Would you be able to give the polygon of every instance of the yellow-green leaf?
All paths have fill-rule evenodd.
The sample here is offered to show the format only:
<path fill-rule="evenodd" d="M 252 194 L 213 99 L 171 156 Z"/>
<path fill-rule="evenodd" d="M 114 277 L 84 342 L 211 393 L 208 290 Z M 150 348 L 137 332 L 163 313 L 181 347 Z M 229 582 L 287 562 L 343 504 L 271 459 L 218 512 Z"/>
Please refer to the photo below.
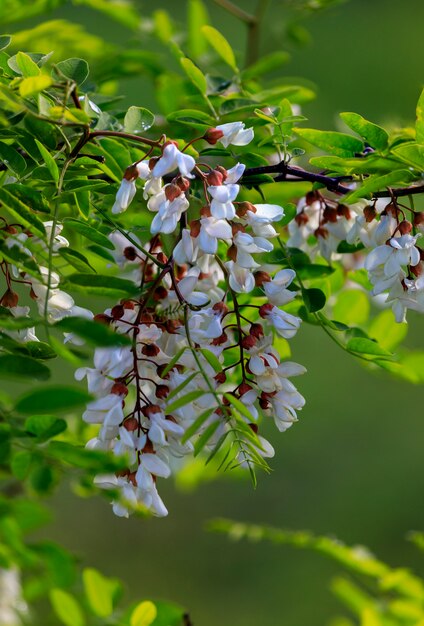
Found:
<path fill-rule="evenodd" d="M 135 607 L 131 615 L 130 622 L 130 626 L 149 626 L 153 623 L 156 618 L 157 614 L 157 610 L 155 605 L 150 601 L 143 601 Z"/>
<path fill-rule="evenodd" d="M 19 86 L 19 92 L 22 97 L 27 97 L 33 95 L 42 91 L 52 85 L 52 78 L 46 75 L 40 75 L 38 76 L 34 76 L 28 77 L 23 79 Z"/>
<path fill-rule="evenodd" d="M 202 31 L 209 43 L 215 50 L 225 63 L 229 65 L 236 73 L 238 70 L 234 53 L 230 45 L 224 36 L 217 30 L 211 26 L 207 25 L 202 27 Z"/>
<path fill-rule="evenodd" d="M 20 71 L 24 77 L 32 77 L 40 75 L 40 69 L 37 65 L 31 58 L 31 57 L 23 52 L 18 52 L 16 56 L 16 62 Z"/>
<path fill-rule="evenodd" d="M 75 598 L 67 592 L 57 588 L 50 591 L 50 600 L 53 610 L 60 621 L 67 626 L 85 626 L 85 618 L 79 605 Z"/>
<path fill-rule="evenodd" d="M 58 183 L 59 179 L 59 169 L 57 164 L 47 149 L 38 139 L 34 138 L 35 141 L 45 163 L 47 168 L 55 182 Z"/>
<path fill-rule="evenodd" d="M 180 62 L 186 74 L 191 81 L 199 90 L 202 94 L 206 94 L 207 86 L 206 78 L 201 71 L 190 59 L 186 58 L 181 58 Z"/>

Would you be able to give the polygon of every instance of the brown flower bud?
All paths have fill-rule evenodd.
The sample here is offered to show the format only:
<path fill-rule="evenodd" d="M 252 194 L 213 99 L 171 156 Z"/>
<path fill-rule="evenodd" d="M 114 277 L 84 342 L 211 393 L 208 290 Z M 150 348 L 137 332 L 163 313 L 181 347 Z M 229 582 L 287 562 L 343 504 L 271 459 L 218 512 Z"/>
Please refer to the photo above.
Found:
<path fill-rule="evenodd" d="M 257 424 L 255 423 L 249 423 L 248 425 L 255 434 L 257 434 L 259 429 Z"/>
<path fill-rule="evenodd" d="M 124 383 L 120 382 L 115 382 L 111 389 L 111 394 L 127 396 L 128 394 L 128 389 L 126 385 Z"/>
<path fill-rule="evenodd" d="M 4 229 L 1 229 L 8 233 L 13 235 L 18 233 L 18 232 L 17 228 L 12 225 L 6 225 Z"/>
<path fill-rule="evenodd" d="M 268 400 L 266 399 L 260 398 L 259 400 L 259 404 L 261 408 L 265 410 L 269 408 L 270 404 Z"/>
<path fill-rule="evenodd" d="M 327 229 L 323 227 L 319 227 L 314 231 L 314 235 L 317 237 L 327 238 L 328 234 L 329 234 Z"/>
<path fill-rule="evenodd" d="M 112 322 L 113 318 L 105 314 L 98 314 L 94 316 L 93 320 L 97 322 L 101 323 L 105 325 L 109 325 Z"/>
<path fill-rule="evenodd" d="M 150 170 L 154 170 L 153 169 L 158 161 L 160 157 L 155 156 L 150 158 L 149 161 L 148 165 Z"/>
<path fill-rule="evenodd" d="M 141 351 L 144 356 L 151 357 L 155 357 L 160 351 L 159 347 L 153 344 L 146 344 L 142 347 Z"/>
<path fill-rule="evenodd" d="M 220 301 L 219 301 L 212 306 L 212 309 L 217 312 L 222 316 L 228 313 L 228 307 L 224 302 Z"/>
<path fill-rule="evenodd" d="M 114 320 L 118 320 L 122 318 L 124 314 L 125 310 L 123 305 L 121 304 L 117 304 L 119 305 L 115 305 L 111 310 L 111 315 Z"/>
<path fill-rule="evenodd" d="M 227 341 L 228 337 L 226 333 L 224 331 L 219 337 L 215 338 L 211 341 L 211 345 L 216 346 L 222 345 L 223 344 Z"/>
<path fill-rule="evenodd" d="M 326 206 L 323 212 L 323 218 L 325 222 L 330 222 L 334 223 L 337 222 L 338 214 L 336 209 Z"/>
<path fill-rule="evenodd" d="M 132 164 L 126 168 L 123 178 L 128 181 L 132 181 L 138 178 L 138 172 L 137 168 L 135 164 Z"/>
<path fill-rule="evenodd" d="M 223 179 L 224 183 L 225 181 L 228 177 L 228 173 L 227 169 L 220 165 L 218 165 L 215 169 L 223 176 Z"/>
<path fill-rule="evenodd" d="M 256 213 L 257 211 L 256 207 L 251 203 L 247 201 L 242 201 L 244 202 L 240 202 L 236 203 L 236 213 L 239 218 L 246 216 L 247 212 L 247 211 L 251 211 L 252 213 Z"/>
<path fill-rule="evenodd" d="M 5 307 L 10 308 L 16 307 L 18 304 L 19 298 L 18 294 L 11 289 L 9 289 L 11 288 L 7 289 L 0 301 L 0 304 Z"/>
<path fill-rule="evenodd" d="M 222 371 L 215 375 L 214 379 L 218 384 L 222 384 L 226 382 L 226 377 L 227 379 L 225 372 Z"/>
<path fill-rule="evenodd" d="M 268 302 L 260 307 L 259 312 L 260 317 L 265 318 L 266 318 L 269 313 L 274 309 L 274 306 Z"/>
<path fill-rule="evenodd" d="M 258 340 L 257 339 L 254 335 L 249 335 L 244 337 L 241 341 L 241 345 L 244 349 L 249 350 L 253 348 L 256 344 Z"/>
<path fill-rule="evenodd" d="M 320 200 L 321 196 L 320 192 L 316 190 L 312 190 L 306 194 L 305 199 L 306 205 L 309 206 L 311 205 L 315 202 Z"/>
<path fill-rule="evenodd" d="M 163 286 L 159 285 L 155 290 L 152 297 L 154 301 L 158 302 L 161 300 L 165 299 L 168 294 L 168 290 Z"/>
<path fill-rule="evenodd" d="M 221 139 L 224 135 L 223 131 L 219 130 L 215 128 L 209 128 L 205 133 L 202 138 L 209 143 L 211 145 L 215 145 L 219 139 Z"/>
<path fill-rule="evenodd" d="M 183 326 L 182 322 L 180 320 L 176 319 L 167 319 L 165 323 L 165 327 L 166 331 L 170 334 L 178 334 L 179 329 Z"/>
<path fill-rule="evenodd" d="M 177 185 L 180 189 L 183 192 L 187 192 L 190 187 L 190 180 L 185 177 L 181 176 L 177 176 L 173 181 L 173 183 Z"/>
<path fill-rule="evenodd" d="M 256 286 L 261 287 L 265 282 L 269 282 L 271 281 L 271 277 L 267 272 L 261 271 L 259 271 L 254 273 L 255 283 Z"/>
<path fill-rule="evenodd" d="M 200 210 L 200 216 L 203 218 L 211 217 L 211 213 L 210 206 L 204 205 Z"/>
<path fill-rule="evenodd" d="M 166 385 L 157 385 L 155 394 L 157 398 L 162 399 L 166 398 L 168 396 L 169 392 L 170 391 L 168 386 Z"/>
<path fill-rule="evenodd" d="M 252 391 L 252 386 L 244 382 L 242 382 L 238 389 L 240 397 L 241 396 L 250 391 L 251 389 Z"/>
<path fill-rule="evenodd" d="M 138 420 L 134 417 L 129 417 L 131 418 L 128 418 L 124 421 L 123 425 L 126 430 L 130 432 L 133 432 L 138 429 L 139 425 L 139 424 Z"/>
<path fill-rule="evenodd" d="M 399 225 L 399 230 L 401 234 L 402 235 L 410 233 L 412 230 L 413 226 L 411 222 L 407 220 L 403 220 Z"/>
<path fill-rule="evenodd" d="M 125 310 L 134 310 L 135 306 L 134 302 L 130 300 L 121 300 L 121 303 Z"/>
<path fill-rule="evenodd" d="M 216 170 L 212 170 L 206 175 L 206 179 L 209 186 L 219 186 L 223 184 L 223 177 L 221 173 Z"/>
<path fill-rule="evenodd" d="M 153 404 L 149 404 L 151 405 L 144 406 L 142 410 L 142 412 L 145 416 L 150 418 L 153 415 L 163 412 L 160 406 Z"/>
<path fill-rule="evenodd" d="M 165 191 L 165 195 L 167 200 L 171 202 L 181 195 L 182 192 L 179 186 L 175 184 L 171 183 L 166 185 L 164 189 Z"/>
<path fill-rule="evenodd" d="M 235 262 L 236 262 L 237 256 L 237 247 L 233 244 L 228 248 L 227 253 L 227 258 Z"/>
<path fill-rule="evenodd" d="M 201 223 L 200 225 L 200 220 L 192 220 L 190 223 L 190 236 L 194 238 L 198 237 L 200 233 Z"/>
<path fill-rule="evenodd" d="M 158 252 L 156 257 L 159 263 L 166 264 L 168 260 L 168 257 L 162 252 Z"/>
<path fill-rule="evenodd" d="M 337 212 L 339 216 L 341 216 L 345 217 L 346 220 L 349 220 L 351 217 L 351 213 L 349 207 L 343 204 L 339 204 L 337 208 Z"/>
<path fill-rule="evenodd" d="M 302 212 L 295 216 L 294 221 L 295 219 L 296 224 L 300 227 L 304 225 L 309 222 L 309 218 L 306 213 Z"/>
<path fill-rule="evenodd" d="M 136 249 L 132 246 L 129 246 L 124 249 L 123 254 L 126 259 L 132 261 L 134 261 L 138 256 Z"/>
<path fill-rule="evenodd" d="M 375 219 L 377 214 L 376 210 L 374 206 L 366 206 L 363 211 L 364 216 L 367 223 L 369 223 Z"/>
<path fill-rule="evenodd" d="M 423 267 L 422 263 L 420 263 L 414 266 L 410 266 L 410 269 L 413 274 L 417 277 L 421 275 L 423 271 Z"/>
<path fill-rule="evenodd" d="M 264 331 L 262 325 L 258 323 L 253 323 L 250 327 L 250 334 L 257 338 L 257 339 L 261 339 L 264 335 Z"/>
<path fill-rule="evenodd" d="M 414 225 L 417 226 L 422 225 L 420 224 L 424 223 L 424 212 L 418 212 L 414 214 Z"/>

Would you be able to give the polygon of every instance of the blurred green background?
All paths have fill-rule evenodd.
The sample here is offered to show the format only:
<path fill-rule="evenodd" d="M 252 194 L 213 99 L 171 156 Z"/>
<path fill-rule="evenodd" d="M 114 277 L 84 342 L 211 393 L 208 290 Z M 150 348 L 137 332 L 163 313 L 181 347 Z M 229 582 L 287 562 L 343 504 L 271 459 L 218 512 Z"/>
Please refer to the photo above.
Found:
<path fill-rule="evenodd" d="M 271 427 L 268 433 L 277 452 L 271 476 L 260 476 L 256 492 L 247 481 L 217 480 L 187 494 L 177 490 L 170 481 L 161 481 L 160 489 L 171 514 L 164 520 L 117 519 L 102 500 L 77 500 L 66 487 L 55 497 L 56 520 L 47 534 L 83 556 L 84 562 L 127 581 L 129 596 L 170 599 L 187 607 L 196 626 L 319 625 L 338 612 L 338 604 L 328 590 L 329 581 L 338 568 L 318 556 L 263 544 L 231 544 L 223 537 L 204 533 L 205 521 L 218 516 L 336 535 L 347 542 L 367 545 L 391 565 L 410 564 L 423 574 L 424 566 L 414 548 L 404 541 L 407 530 L 424 528 L 424 474 L 422 468 L 423 390 L 380 375 L 371 374 L 332 344 L 319 329 L 304 326 L 293 343 L 293 359 L 307 366 L 308 374 L 297 381 L 308 402 L 297 425 L 281 436 Z M 335 128 L 337 112 L 351 109 L 377 122 L 412 121 L 422 79 L 424 3 L 420 0 L 353 0 L 312 17 L 304 23 L 311 35 L 310 44 L 298 48 L 289 43 L 292 59 L 285 69 L 287 75 L 308 78 L 318 86 L 318 98 L 303 109 L 315 128 Z M 63 18 L 83 24 L 88 30 L 120 45 L 128 39 L 128 31 L 84 7 L 66 7 L 51 13 L 47 18 Z M 261 44 L 262 52 L 288 47 L 283 35 L 289 14 L 286 2 L 273 1 L 267 16 Z M 236 49 L 244 50 L 245 34 L 242 25 L 211 1 L 207 3 L 212 23 L 224 32 Z M 122 88 L 130 104 L 154 107 L 151 88 L 145 78 L 126 80 Z M 155 8 L 165 8 L 184 22 L 185 2 L 140 3 L 147 15 Z M 424 324 L 411 314 L 410 346 L 418 347 Z M 39 24 L 41 18 L 15 25 L 17 30 Z M 253 2 L 238 2 L 247 10 Z"/>

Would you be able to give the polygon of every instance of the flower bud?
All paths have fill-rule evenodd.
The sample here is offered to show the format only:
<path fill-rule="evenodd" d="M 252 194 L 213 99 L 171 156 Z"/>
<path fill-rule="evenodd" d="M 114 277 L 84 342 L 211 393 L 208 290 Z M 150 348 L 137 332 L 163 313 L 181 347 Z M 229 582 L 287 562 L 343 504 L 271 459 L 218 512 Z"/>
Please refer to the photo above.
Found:
<path fill-rule="evenodd" d="M 209 143 L 211 145 L 215 145 L 219 139 L 221 139 L 224 135 L 223 131 L 219 130 L 215 128 L 209 128 L 205 133 L 202 138 Z"/>
<path fill-rule="evenodd" d="M 219 186 L 223 184 L 223 177 L 221 173 L 216 170 L 212 170 L 206 175 L 206 179 L 209 186 Z"/>
<path fill-rule="evenodd" d="M 255 284 L 257 287 L 261 287 L 265 282 L 270 282 L 271 280 L 271 276 L 266 272 L 262 271 L 254 272 Z"/>
<path fill-rule="evenodd" d="M 218 346 L 224 344 L 228 339 L 228 337 L 226 333 L 224 331 L 219 337 L 213 339 L 212 338 L 211 345 L 216 346 Z"/>
<path fill-rule="evenodd" d="M 333 223 L 337 222 L 338 214 L 336 209 L 326 206 L 323 212 L 323 215 L 324 221 Z"/>
<path fill-rule="evenodd" d="M 162 399 L 166 398 L 168 396 L 169 392 L 170 391 L 168 386 L 166 385 L 157 385 L 155 394 L 157 398 Z"/>
<path fill-rule="evenodd" d="M 201 223 L 200 225 L 200 220 L 192 220 L 190 223 L 190 236 L 194 238 L 198 237 L 200 233 Z"/>
<path fill-rule="evenodd" d="M 132 261 L 134 261 L 138 256 L 136 249 L 132 246 L 129 246 L 124 249 L 123 254 L 126 259 Z"/>
<path fill-rule="evenodd" d="M 227 378 L 225 373 L 226 372 L 222 371 L 215 375 L 214 380 L 219 384 L 223 384 L 225 383 Z"/>
<path fill-rule="evenodd" d="M 158 355 L 160 351 L 159 347 L 153 344 L 146 344 L 142 347 L 141 351 L 144 356 L 150 357 L 154 357 Z"/>
<path fill-rule="evenodd" d="M 168 294 L 168 290 L 163 286 L 159 285 L 155 290 L 152 297 L 154 301 L 158 302 L 161 300 L 165 299 Z"/>
<path fill-rule="evenodd" d="M 157 254 L 157 258 L 158 262 L 163 263 L 161 264 L 166 264 L 168 260 L 168 257 L 162 252 L 158 252 Z"/>
<path fill-rule="evenodd" d="M 300 227 L 308 223 L 309 222 L 309 218 L 306 213 L 302 212 L 297 215 L 296 215 L 294 219 L 297 225 Z"/>
<path fill-rule="evenodd" d="M 203 206 L 200 210 L 200 216 L 204 218 L 209 217 L 211 217 L 211 213 L 210 206 Z"/>
<path fill-rule="evenodd" d="M 412 230 L 413 226 L 411 222 L 407 220 L 402 220 L 404 221 L 400 222 L 399 227 L 398 227 L 401 234 L 402 235 L 410 233 Z"/>
<path fill-rule="evenodd" d="M 256 207 L 251 203 L 247 201 L 242 201 L 244 202 L 240 202 L 236 203 L 236 213 L 239 218 L 246 216 L 247 211 L 251 211 L 252 213 L 256 213 L 257 211 Z"/>
<path fill-rule="evenodd" d="M 160 157 L 155 156 L 150 158 L 149 161 L 148 165 L 150 170 L 153 170 L 156 164 L 159 160 Z"/>
<path fill-rule="evenodd" d="M 258 426 L 256 423 L 249 423 L 248 425 L 255 434 L 259 433 L 258 432 L 259 427 Z"/>
<path fill-rule="evenodd" d="M 134 310 L 135 306 L 134 302 L 130 300 L 121 300 L 121 303 L 125 310 Z"/>
<path fill-rule="evenodd" d="M 253 323 L 250 327 L 250 334 L 258 339 L 260 339 L 264 336 L 264 332 L 263 327 L 261 324 L 257 323 Z"/>
<path fill-rule="evenodd" d="M 132 164 L 126 168 L 123 178 L 128 181 L 132 181 L 138 178 L 138 172 L 136 164 Z"/>
<path fill-rule="evenodd" d="M 4 294 L 0 301 L 0 304 L 5 307 L 10 308 L 16 307 L 18 305 L 19 297 L 17 293 L 15 292 L 10 288 L 8 288 Z"/>
<path fill-rule="evenodd" d="M 237 247 L 233 244 L 228 248 L 227 253 L 227 258 L 233 261 L 234 262 L 236 262 L 237 256 Z"/>
<path fill-rule="evenodd" d="M 305 201 L 307 206 L 311 206 L 314 202 L 319 201 L 322 199 L 320 192 L 316 190 L 311 190 L 313 191 L 308 192 L 305 197 Z"/>
<path fill-rule="evenodd" d="M 228 173 L 227 169 L 220 165 L 217 165 L 215 169 L 223 176 L 223 180 L 225 183 L 225 181 L 228 177 Z"/>
<path fill-rule="evenodd" d="M 120 382 L 115 382 L 111 389 L 111 394 L 127 396 L 128 394 L 128 389 L 126 385 L 124 383 Z"/>
<path fill-rule="evenodd" d="M 139 424 L 138 420 L 134 417 L 129 417 L 124 421 L 123 425 L 126 430 L 130 432 L 133 432 L 138 429 L 139 425 Z"/>
<path fill-rule="evenodd" d="M 241 396 L 248 392 L 252 390 L 252 386 L 244 382 L 242 382 L 238 389 L 240 397 Z"/>
<path fill-rule="evenodd" d="M 171 183 L 167 185 L 166 185 L 164 190 L 165 192 L 166 199 L 171 202 L 181 195 L 182 192 L 179 186 L 175 184 Z"/>
<path fill-rule="evenodd" d="M 339 204 L 337 208 L 337 213 L 340 217 L 341 216 L 345 217 L 346 220 L 349 220 L 351 217 L 351 213 L 349 207 L 343 204 Z"/>
<path fill-rule="evenodd" d="M 418 212 L 414 214 L 414 225 L 417 226 L 422 225 L 420 224 L 424 223 L 424 212 Z"/>
<path fill-rule="evenodd" d="M 105 314 L 98 314 L 94 316 L 93 320 L 97 322 L 101 323 L 105 325 L 109 325 L 112 322 L 113 318 Z"/>
<path fill-rule="evenodd" d="M 422 263 L 420 263 L 414 266 L 410 266 L 410 271 L 417 277 L 421 275 L 423 271 L 423 267 Z"/>
<path fill-rule="evenodd" d="M 249 335 L 244 337 L 243 338 L 240 343 L 243 348 L 244 349 L 249 350 L 253 348 L 256 344 L 257 343 L 257 339 L 255 336 Z"/>
<path fill-rule="evenodd" d="M 323 227 L 319 227 L 314 231 L 314 235 L 317 237 L 327 238 L 328 234 L 329 234 L 327 229 Z"/>
<path fill-rule="evenodd" d="M 372 222 L 375 218 L 377 214 L 376 210 L 374 206 L 368 206 L 364 208 L 363 212 L 366 222 L 368 223 Z"/>
<path fill-rule="evenodd" d="M 122 304 L 118 304 L 113 307 L 111 311 L 112 318 L 115 320 L 118 320 L 122 318 L 124 314 L 125 310 L 123 305 Z"/>
<path fill-rule="evenodd" d="M 174 178 L 173 183 L 177 185 L 180 189 L 183 192 L 187 192 L 190 187 L 190 180 L 185 177 L 181 176 L 176 176 L 178 177 Z"/>
<path fill-rule="evenodd" d="M 170 334 L 178 334 L 179 329 L 183 326 L 182 322 L 180 320 L 176 319 L 167 319 L 165 323 L 165 327 L 166 331 Z"/>
<path fill-rule="evenodd" d="M 265 318 L 267 317 L 269 313 L 271 313 L 275 306 L 269 303 L 266 303 L 259 308 L 259 313 L 260 317 Z"/>
<path fill-rule="evenodd" d="M 212 306 L 212 310 L 213 310 L 218 313 L 222 316 L 228 313 L 228 307 L 224 302 L 220 301 L 219 301 Z"/>

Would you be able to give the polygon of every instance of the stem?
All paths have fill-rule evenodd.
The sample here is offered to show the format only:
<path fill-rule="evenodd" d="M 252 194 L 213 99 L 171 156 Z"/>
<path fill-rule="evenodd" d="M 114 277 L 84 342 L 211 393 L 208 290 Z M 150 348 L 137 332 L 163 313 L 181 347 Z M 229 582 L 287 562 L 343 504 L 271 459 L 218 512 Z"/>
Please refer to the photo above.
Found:
<path fill-rule="evenodd" d="M 100 131 L 90 131 L 88 141 L 96 137 L 116 137 L 139 143 L 150 146 L 155 147 L 160 145 L 160 140 L 153 140 L 138 136 L 133 134 L 117 131 L 98 130 Z"/>

